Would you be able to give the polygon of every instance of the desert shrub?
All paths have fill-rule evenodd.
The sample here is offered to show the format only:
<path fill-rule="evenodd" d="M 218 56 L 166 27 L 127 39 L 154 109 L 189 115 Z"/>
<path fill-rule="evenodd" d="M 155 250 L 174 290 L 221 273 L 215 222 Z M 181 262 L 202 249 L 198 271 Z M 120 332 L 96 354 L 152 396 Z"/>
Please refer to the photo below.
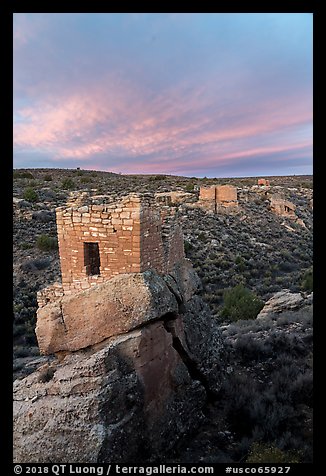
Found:
<path fill-rule="evenodd" d="M 24 250 L 29 249 L 33 247 L 33 244 L 27 242 L 23 242 L 19 245 L 20 249 Z"/>
<path fill-rule="evenodd" d="M 305 291 L 309 291 L 312 292 L 313 290 L 313 272 L 311 268 L 304 273 L 301 284 L 301 288 Z"/>
<path fill-rule="evenodd" d="M 43 259 L 37 258 L 39 259 L 34 259 L 28 260 L 24 262 L 20 265 L 20 269 L 24 272 L 32 272 L 34 271 L 46 269 L 50 264 L 50 260 L 46 258 L 47 259 Z"/>
<path fill-rule="evenodd" d="M 193 249 L 193 245 L 189 242 L 185 240 L 184 243 L 184 250 L 186 255 Z"/>
<path fill-rule="evenodd" d="M 15 358 L 24 357 L 28 357 L 32 355 L 33 355 L 30 348 L 28 347 L 16 347 L 14 350 L 14 356 Z"/>
<path fill-rule="evenodd" d="M 37 269 L 40 270 L 46 269 L 51 264 L 49 259 L 47 258 L 38 258 L 34 260 L 34 264 Z"/>
<path fill-rule="evenodd" d="M 238 255 L 235 260 L 235 264 L 236 264 L 239 270 L 240 271 L 244 271 L 246 267 L 245 261 L 242 256 Z"/>
<path fill-rule="evenodd" d="M 13 329 L 13 337 L 16 338 L 24 335 L 25 331 L 25 325 L 23 324 L 17 324 L 19 325 L 14 324 Z"/>
<path fill-rule="evenodd" d="M 15 319 L 17 323 L 22 323 L 27 319 L 31 319 L 31 318 L 35 311 L 35 310 L 36 305 L 34 308 L 30 307 L 25 307 L 18 312 L 20 313 L 15 313 Z"/>
<path fill-rule="evenodd" d="M 255 442 L 251 446 L 249 452 L 246 463 L 286 463 L 300 463 L 300 453 L 296 451 L 284 451 L 273 445 Z"/>
<path fill-rule="evenodd" d="M 19 178 L 18 179 L 22 178 L 33 179 L 34 177 L 31 172 L 26 172 L 14 171 L 13 174 L 13 178 L 15 179 Z"/>
<path fill-rule="evenodd" d="M 243 375 L 236 373 L 225 382 L 222 388 L 222 392 L 224 409 L 224 413 L 232 431 L 241 435 L 245 435 L 251 432 L 252 429 L 260 420 L 264 414 L 264 405 L 262 405 L 262 401 L 259 389 L 257 383 L 248 375 Z"/>
<path fill-rule="evenodd" d="M 314 187 L 313 186 L 312 182 L 302 182 L 300 185 L 301 188 L 306 188 L 310 189 Z"/>
<path fill-rule="evenodd" d="M 36 346 L 38 345 L 36 337 L 34 333 L 34 332 L 32 333 L 28 333 L 25 337 L 25 341 L 26 345 L 31 346 Z"/>
<path fill-rule="evenodd" d="M 14 362 L 13 363 L 13 372 L 17 372 L 21 370 L 23 368 L 23 364 L 22 363 Z"/>
<path fill-rule="evenodd" d="M 36 202 L 38 199 L 38 195 L 34 188 L 30 187 L 26 189 L 23 196 L 24 200 L 31 202 Z"/>
<path fill-rule="evenodd" d="M 42 190 L 42 197 L 44 201 L 54 201 L 57 197 L 57 195 L 55 191 L 51 190 Z"/>
<path fill-rule="evenodd" d="M 73 189 L 74 187 L 74 182 L 71 178 L 67 178 L 62 181 L 61 185 L 63 189 Z"/>
<path fill-rule="evenodd" d="M 55 221 L 55 212 L 53 212 L 46 210 L 39 210 L 41 211 L 37 211 L 32 214 L 32 219 L 34 219 L 41 222 L 47 223 L 51 221 Z"/>
<path fill-rule="evenodd" d="M 306 350 L 305 341 L 295 333 L 291 334 L 290 332 L 289 334 L 282 332 L 278 332 L 274 330 L 270 332 L 270 333 L 266 339 L 266 342 L 271 343 L 275 352 L 279 353 L 291 351 L 292 355 L 299 357 L 305 354 Z"/>
<path fill-rule="evenodd" d="M 240 319 L 252 319 L 256 318 L 258 314 L 264 305 L 263 301 L 254 293 L 247 288 L 245 288 L 243 284 L 237 284 L 234 288 L 226 290 L 224 294 L 224 306 L 222 310 L 222 317 L 227 318 L 231 320 L 236 321 Z"/>
<path fill-rule="evenodd" d="M 280 331 L 278 326 L 259 336 L 255 332 L 263 330 L 260 323 L 256 320 L 251 321 L 239 321 L 229 326 L 225 332 L 226 343 L 231 335 L 232 350 L 232 354 L 238 361 L 240 372 L 234 372 L 223 385 L 222 389 L 224 412 L 233 431 L 256 442 L 261 440 L 279 448 L 283 451 L 289 449 L 302 449 L 305 453 L 304 458 L 310 460 L 310 449 L 309 423 L 301 423 L 306 420 L 312 406 L 312 365 L 310 361 L 310 347 L 300 333 Z M 310 311 L 306 310 L 305 314 L 297 312 L 288 312 L 288 326 L 292 322 L 302 322 L 310 316 Z M 255 369 L 255 379 L 251 373 L 242 371 L 249 366 L 250 369 Z M 271 320 L 268 325 L 274 327 L 276 322 Z"/>
<path fill-rule="evenodd" d="M 163 180 L 167 177 L 164 175 L 155 175 L 157 176 L 151 177 L 151 180 L 156 181 Z"/>
<path fill-rule="evenodd" d="M 245 362 L 256 361 L 263 359 L 272 354 L 272 345 L 269 343 L 262 340 L 257 339 L 256 335 L 249 334 L 245 334 L 239 336 L 234 346 L 235 349 L 240 358 Z"/>
<path fill-rule="evenodd" d="M 80 181 L 82 182 L 80 183 L 88 183 L 92 181 L 92 178 L 88 176 L 84 176 L 86 177 L 82 177 Z"/>
<path fill-rule="evenodd" d="M 296 263 L 295 263 L 288 261 L 284 260 L 286 261 L 281 261 L 279 264 L 279 269 L 284 272 L 289 272 L 294 271 L 297 267 Z"/>
<path fill-rule="evenodd" d="M 290 260 L 292 259 L 292 255 L 291 252 L 287 249 L 282 249 L 280 253 L 280 256 L 282 260 Z"/>
<path fill-rule="evenodd" d="M 48 251 L 52 250 L 57 249 L 58 244 L 57 243 L 57 239 L 53 237 L 46 235 L 43 234 L 37 237 L 37 239 L 36 244 L 38 248 L 39 249 L 43 251 Z"/>
<path fill-rule="evenodd" d="M 262 387 L 247 373 L 246 375 L 236 374 L 231 377 L 223 384 L 224 411 L 231 430 L 241 436 L 251 437 L 255 433 L 265 440 L 271 442 L 276 441 L 284 435 L 285 430 L 300 440 L 300 421 L 303 417 L 305 413 L 305 409 L 298 397 L 301 388 L 304 388 L 308 398 L 309 380 L 306 376 L 306 382 L 299 382 L 294 387 L 286 374 L 277 376 L 277 372 L 275 372 L 272 378 L 278 377 L 278 382 L 276 386 L 266 387 Z M 292 377 L 296 374 L 293 367 L 290 373 Z M 296 404 L 293 400 L 294 395 L 296 400 L 301 403 Z"/>
<path fill-rule="evenodd" d="M 201 241 L 205 241 L 206 239 L 207 238 L 205 233 L 202 232 L 198 234 L 197 239 Z"/>
<path fill-rule="evenodd" d="M 194 190 L 194 185 L 191 183 L 190 183 L 185 186 L 185 190 L 189 192 Z"/>
<path fill-rule="evenodd" d="M 45 383 L 51 381 L 55 373 L 55 371 L 54 369 L 50 367 L 46 367 L 40 371 L 39 382 Z"/>
<path fill-rule="evenodd" d="M 43 178 L 44 180 L 45 181 L 52 181 L 53 179 L 51 175 L 50 174 L 46 174 L 46 176 L 45 174 Z"/>
<path fill-rule="evenodd" d="M 293 383 L 292 394 L 292 399 L 295 405 L 302 404 L 312 407 L 313 403 L 313 380 L 312 369 L 308 369 L 307 371 L 302 374 L 300 372 Z"/>

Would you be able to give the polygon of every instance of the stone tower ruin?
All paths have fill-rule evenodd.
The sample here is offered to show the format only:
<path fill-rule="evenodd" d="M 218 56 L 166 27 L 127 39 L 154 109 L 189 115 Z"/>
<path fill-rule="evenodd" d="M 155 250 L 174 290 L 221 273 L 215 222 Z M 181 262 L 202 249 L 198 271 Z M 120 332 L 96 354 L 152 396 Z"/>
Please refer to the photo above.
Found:
<path fill-rule="evenodd" d="M 275 195 L 271 197 L 270 202 L 271 211 L 276 214 L 280 216 L 296 219 L 297 219 L 295 212 L 296 207 L 293 203 L 287 200 L 280 196 L 275 194 Z"/>
<path fill-rule="evenodd" d="M 182 232 L 180 228 L 173 219 L 173 208 L 167 208 L 162 215 L 159 207 L 155 206 L 153 198 L 150 194 L 132 194 L 113 204 L 91 205 L 72 208 L 60 207 L 56 209 L 57 228 L 62 279 L 62 286 L 64 294 L 70 294 L 77 290 L 86 289 L 94 285 L 101 283 L 118 274 L 142 272 L 152 268 L 162 274 L 169 272 L 176 262 L 184 259 L 184 252 Z"/>
<path fill-rule="evenodd" d="M 257 184 L 258 186 L 262 186 L 269 187 L 270 185 L 270 181 L 268 179 L 260 178 L 257 180 Z"/>
<path fill-rule="evenodd" d="M 214 213 L 237 209 L 238 207 L 237 192 L 237 188 L 233 186 L 229 185 L 214 185 L 210 186 L 204 186 L 200 187 L 199 200 L 198 205 L 207 210 L 213 211 Z"/>

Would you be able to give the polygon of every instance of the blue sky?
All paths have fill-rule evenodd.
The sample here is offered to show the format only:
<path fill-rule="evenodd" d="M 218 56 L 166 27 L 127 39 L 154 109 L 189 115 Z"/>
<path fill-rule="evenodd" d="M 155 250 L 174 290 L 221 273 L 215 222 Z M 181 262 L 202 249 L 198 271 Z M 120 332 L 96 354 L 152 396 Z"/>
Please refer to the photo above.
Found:
<path fill-rule="evenodd" d="M 14 167 L 47 167 L 95 169 L 126 173 L 154 173 L 212 177 L 305 174 L 312 174 L 312 14 L 302 13 L 161 14 L 16 13 L 14 19 Z"/>

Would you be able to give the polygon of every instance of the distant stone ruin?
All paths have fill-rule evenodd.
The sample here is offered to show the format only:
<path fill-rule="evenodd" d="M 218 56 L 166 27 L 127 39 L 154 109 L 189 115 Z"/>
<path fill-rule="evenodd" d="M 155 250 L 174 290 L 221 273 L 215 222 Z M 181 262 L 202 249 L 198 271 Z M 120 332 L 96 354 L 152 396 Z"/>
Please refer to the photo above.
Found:
<path fill-rule="evenodd" d="M 229 185 L 213 185 L 211 186 L 204 186 L 200 187 L 198 206 L 202 207 L 203 209 L 211 211 L 215 213 L 222 212 L 233 211 L 238 208 L 237 192 L 237 188 L 233 186 Z"/>
<path fill-rule="evenodd" d="M 164 205 L 171 206 L 174 204 L 191 203 L 195 201 L 197 196 L 192 193 L 181 191 L 171 191 L 169 192 L 161 192 L 155 193 L 155 200 L 156 202 Z"/>
<path fill-rule="evenodd" d="M 271 197 L 270 202 L 271 211 L 280 216 L 297 219 L 297 217 L 295 213 L 295 209 L 296 209 L 295 205 L 291 202 L 277 195 L 275 195 Z"/>
<path fill-rule="evenodd" d="M 295 214 L 296 207 L 293 203 L 285 199 L 279 195 L 273 195 L 270 199 L 270 208 L 272 212 L 282 217 L 290 219 L 297 224 L 305 228 L 306 228 L 304 221 Z M 292 230 L 285 222 L 284 224 L 288 228 L 286 229 Z"/>
<path fill-rule="evenodd" d="M 265 186 L 269 187 L 270 185 L 270 181 L 268 179 L 260 178 L 257 182 L 258 186 Z"/>
<path fill-rule="evenodd" d="M 231 213 L 238 210 L 237 188 L 230 185 L 195 186 L 194 187 L 194 192 L 187 192 L 180 190 L 157 192 L 154 195 L 154 200 L 160 208 L 162 217 L 166 216 L 166 208 L 181 205 L 190 208 L 202 208 L 204 211 L 216 213 Z"/>
<path fill-rule="evenodd" d="M 89 192 L 85 191 L 75 190 L 74 191 L 70 191 L 69 194 L 67 202 L 67 208 L 70 207 L 78 207 L 83 205 L 85 199 L 87 199 L 89 195 Z"/>

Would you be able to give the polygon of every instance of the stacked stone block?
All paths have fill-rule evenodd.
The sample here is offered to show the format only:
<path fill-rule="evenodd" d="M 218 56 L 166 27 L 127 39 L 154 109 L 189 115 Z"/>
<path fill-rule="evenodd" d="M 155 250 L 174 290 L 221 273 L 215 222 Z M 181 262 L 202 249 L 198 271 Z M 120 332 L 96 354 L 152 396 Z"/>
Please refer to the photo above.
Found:
<path fill-rule="evenodd" d="M 265 186 L 269 187 L 270 185 L 270 181 L 268 179 L 260 178 L 257 182 L 258 186 Z"/>
<path fill-rule="evenodd" d="M 150 195 L 144 195 L 142 198 L 142 205 L 140 215 L 140 224 L 141 222 L 140 231 L 140 247 L 141 253 L 139 257 L 140 259 L 140 271 L 144 271 L 153 268 L 159 273 L 164 273 L 164 253 L 162 237 L 162 221 L 160 211 L 161 210 L 152 203 L 153 197 Z"/>
<path fill-rule="evenodd" d="M 233 186 L 229 185 L 218 185 L 220 186 L 216 186 L 216 200 L 217 208 L 220 204 L 221 205 L 225 207 L 236 207 L 238 206 L 237 195 L 237 188 Z"/>
<path fill-rule="evenodd" d="M 165 221 L 162 228 L 162 234 L 164 253 L 165 273 L 169 273 L 173 271 L 177 263 L 183 262 L 185 260 L 184 245 L 183 233 L 181 227 L 176 222 L 176 216 L 171 215 L 170 217 L 166 217 Z"/>
<path fill-rule="evenodd" d="M 237 191 L 236 187 L 229 185 L 214 185 L 208 186 L 200 187 L 199 202 L 197 204 L 206 210 L 210 210 L 214 212 L 223 212 L 225 209 L 238 208 Z"/>
<path fill-rule="evenodd" d="M 38 306 L 39 308 L 43 307 L 48 303 L 57 299 L 58 298 L 62 297 L 64 294 L 63 288 L 61 284 L 62 283 L 55 283 L 37 292 L 37 300 Z"/>
<path fill-rule="evenodd" d="M 92 205 L 75 208 L 57 208 L 57 225 L 63 289 L 66 294 L 74 290 L 84 289 L 102 282 L 114 275 L 126 272 L 140 272 L 140 200 L 138 196 L 122 200 L 119 204 L 107 205 Z M 95 275 L 88 275 L 84 257 L 85 249 L 85 243 L 99 243 L 100 274 Z"/>
<path fill-rule="evenodd" d="M 280 216 L 288 217 L 291 218 L 296 219 L 297 217 L 295 213 L 295 206 L 293 203 L 278 196 L 275 196 L 271 198 L 270 203 L 272 212 Z"/>
<path fill-rule="evenodd" d="M 216 212 L 216 186 L 214 185 L 212 186 L 204 186 L 200 187 L 199 198 L 199 206 L 200 206 L 206 210 L 210 210 L 211 211 Z"/>
<path fill-rule="evenodd" d="M 154 269 L 159 273 L 164 274 L 175 263 L 184 259 L 183 240 L 181 230 L 173 225 L 175 218 L 171 218 L 176 213 L 173 208 L 167 206 L 163 217 L 159 207 L 155 204 L 153 194 L 131 194 L 114 204 L 86 205 L 79 207 L 60 207 L 56 209 L 57 226 L 63 290 L 64 294 L 70 294 L 82 289 L 86 289 L 103 282 L 118 274 L 143 272 L 149 269 Z M 99 265 L 95 273 L 90 273 L 90 266 L 87 262 L 88 251 L 92 243 L 97 245 Z M 40 307 L 46 304 L 56 294 L 52 291 L 42 290 L 39 296 Z M 171 222 L 169 228 L 169 233 L 164 232 L 164 240 L 162 234 L 162 224 L 168 217 Z"/>
<path fill-rule="evenodd" d="M 172 191 L 168 192 L 159 192 L 155 193 L 155 201 L 166 206 L 170 206 L 173 204 L 192 203 L 196 201 L 196 195 L 192 193 L 181 191 Z"/>

